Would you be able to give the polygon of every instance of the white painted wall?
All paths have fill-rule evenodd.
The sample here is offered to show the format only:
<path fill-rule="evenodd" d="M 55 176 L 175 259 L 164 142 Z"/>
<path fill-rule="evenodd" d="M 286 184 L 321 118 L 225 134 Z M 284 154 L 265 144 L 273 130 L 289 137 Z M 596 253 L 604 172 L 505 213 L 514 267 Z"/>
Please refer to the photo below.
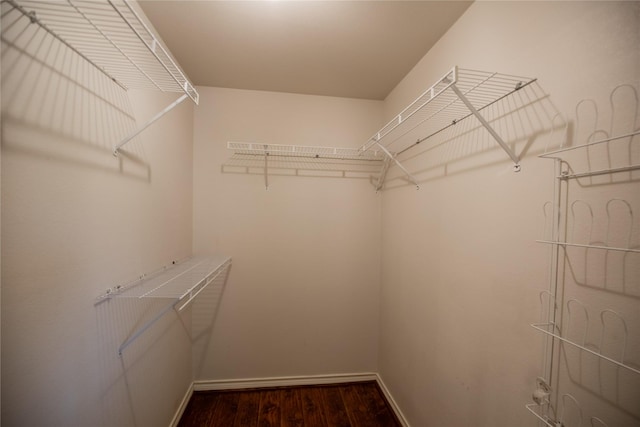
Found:
<path fill-rule="evenodd" d="M 542 204 L 552 196 L 552 162 L 536 158 L 550 140 L 544 133 L 554 110 L 571 119 L 575 105 L 581 98 L 594 98 L 600 107 L 599 127 L 608 129 L 611 115 L 608 94 L 619 83 L 630 83 L 639 89 L 640 63 L 640 4 L 636 2 L 476 2 L 385 100 L 385 117 L 390 118 L 454 65 L 539 78 L 536 91 L 550 96 L 494 123 L 519 153 L 528 144 L 519 175 L 512 173 L 509 159 L 481 132 L 450 132 L 455 138 L 446 148 L 419 155 L 420 148 L 404 156 L 411 171 L 416 172 L 421 187 L 419 191 L 395 179 L 383 195 L 382 234 L 382 279 L 379 371 L 412 426 L 535 426 L 535 418 L 524 409 L 542 369 L 541 336 L 527 324 L 538 321 L 538 291 L 547 288 L 548 248 L 535 243 L 543 229 Z M 640 391 L 639 382 L 627 381 L 631 374 L 605 372 L 599 382 L 609 388 L 620 374 L 618 396 L 598 390 L 597 372 L 591 364 L 578 381 L 562 380 L 560 391 L 574 394 L 583 404 L 586 425 L 593 414 L 616 426 L 640 426 L 637 402 Z M 639 361 L 640 305 L 636 296 L 566 285 L 567 294 L 573 292 L 593 307 L 595 320 L 600 309 L 609 304 L 625 313 L 635 347 L 629 354 L 631 364 Z M 590 191 L 596 205 L 614 196 L 630 199 L 637 213 L 640 208 L 638 182 L 614 190 L 609 186 Z M 573 118 L 573 144 L 583 135 Z M 489 112 L 509 111 L 508 103 Z M 532 91 L 522 92 L 533 99 Z M 575 419 L 565 425 L 578 425 Z"/>
<path fill-rule="evenodd" d="M 357 147 L 375 131 L 381 120 L 382 102 L 202 87 L 194 122 L 194 253 L 224 253 L 233 256 L 233 265 L 204 361 L 196 366 L 195 378 L 201 380 L 250 378 L 297 375 L 331 374 L 375 371 L 377 364 L 377 338 L 380 254 L 380 198 L 366 179 L 347 179 L 323 177 L 269 177 L 270 188 L 265 190 L 261 160 L 256 161 L 256 174 L 223 173 L 223 165 L 235 164 L 225 144 L 230 141 L 321 146 Z M 308 171 L 302 162 L 293 162 L 301 173 L 326 174 Z M 243 172 L 242 168 L 224 170 Z"/>
<path fill-rule="evenodd" d="M 134 93 L 130 105 L 99 77 L 83 69 L 70 53 L 52 46 L 31 52 L 85 84 L 87 78 L 99 96 L 13 52 L 2 57 L 2 422 L 7 425 L 167 425 L 192 378 L 206 380 L 379 371 L 413 426 L 535 426 L 524 406 L 541 371 L 541 338 L 528 324 L 538 318 L 538 292 L 547 285 L 548 248 L 534 243 L 542 228 L 542 204 L 551 197 L 551 163 L 535 157 L 549 141 L 547 116 L 558 110 L 569 117 L 580 98 L 593 96 L 601 107 L 600 123 L 609 123 L 608 93 L 619 82 L 639 83 L 638 3 L 476 2 L 382 104 L 378 102 L 201 87 L 201 106 L 194 111 L 185 103 L 133 143 L 121 163 L 109 154 L 111 143 L 130 128 L 127 111 L 141 121 L 174 99 L 169 95 Z M 520 174 L 513 174 L 505 155 L 480 132 L 460 135 L 434 158 L 424 154 L 405 160 L 421 181 L 419 192 L 394 178 L 388 190 L 377 196 L 366 179 L 271 176 L 267 192 L 257 166 L 249 175 L 230 165 L 226 141 L 356 147 L 452 65 L 539 77 L 536 89 L 551 96 L 495 123 L 520 152 L 527 145 Z M 150 305 L 115 303 L 93 305 L 94 298 L 109 287 L 192 252 L 233 255 L 234 263 L 209 340 L 200 341 L 192 353 L 189 317 L 168 316 L 118 358 L 115 349 Z M 564 379 L 562 384 L 611 425 L 638 426 L 634 384 L 624 401 L 608 402 Z M 596 307 L 621 304 L 637 341 L 639 301 L 596 290 L 574 289 Z M 623 189 L 638 211 L 636 184 Z"/>
<path fill-rule="evenodd" d="M 191 254 L 192 247 L 192 133 L 193 107 L 186 102 L 125 147 L 119 159 L 112 156 L 111 147 L 133 129 L 136 120 L 141 124 L 175 99 L 179 95 L 137 92 L 127 95 L 67 49 L 23 21 L 10 27 L 11 14 L 3 15 L 2 76 L 2 422 L 4 426 L 133 426 L 168 425 L 192 380 L 189 320 L 169 313 L 118 358 L 117 349 L 141 319 L 155 307 L 148 303 L 112 301 L 93 306 L 95 299 L 107 289 Z"/>

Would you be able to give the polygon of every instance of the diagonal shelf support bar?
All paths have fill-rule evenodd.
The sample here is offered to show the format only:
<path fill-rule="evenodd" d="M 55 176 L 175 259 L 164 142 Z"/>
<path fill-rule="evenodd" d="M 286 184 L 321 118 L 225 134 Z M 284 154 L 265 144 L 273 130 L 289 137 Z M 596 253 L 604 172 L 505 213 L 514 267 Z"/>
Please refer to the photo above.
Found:
<path fill-rule="evenodd" d="M 384 159 L 383 165 L 381 171 L 376 184 L 376 192 L 380 191 L 382 188 L 384 184 L 386 177 L 386 175 L 391 163 L 391 159 L 388 157 Z"/>
<path fill-rule="evenodd" d="M 516 172 L 520 171 L 519 158 L 500 136 L 471 103 L 463 93 L 457 88 L 456 84 L 451 84 L 450 87 L 458 97 L 478 120 L 483 125 L 496 141 L 515 163 L 514 169 Z"/>
<path fill-rule="evenodd" d="M 122 147 L 129 142 L 147 128 L 165 115 L 177 106 L 188 98 L 188 94 L 184 94 L 164 109 L 155 116 L 148 121 L 141 127 L 114 147 L 113 154 L 117 157 L 121 148 Z"/>
<path fill-rule="evenodd" d="M 408 180 L 412 183 L 418 188 L 419 188 L 417 181 L 399 161 L 382 145 L 376 141 L 375 143 L 388 157 L 392 161 L 404 172 Z M 384 178 L 381 174 L 382 181 L 379 180 L 378 187 L 379 189 L 384 181 Z M 384 170 L 384 175 L 386 175 L 386 170 Z M 387 167 L 382 169 L 388 169 L 388 164 Z"/>

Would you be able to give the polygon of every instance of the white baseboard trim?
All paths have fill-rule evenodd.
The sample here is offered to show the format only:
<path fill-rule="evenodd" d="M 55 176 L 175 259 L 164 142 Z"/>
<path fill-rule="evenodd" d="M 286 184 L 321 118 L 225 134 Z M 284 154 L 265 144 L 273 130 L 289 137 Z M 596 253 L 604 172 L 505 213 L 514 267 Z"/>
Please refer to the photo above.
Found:
<path fill-rule="evenodd" d="M 377 373 L 375 374 L 377 383 L 378 384 L 391 408 L 402 425 L 404 427 L 410 427 L 410 425 L 394 399 L 393 398 L 390 392 L 386 386 L 380 375 Z"/>
<path fill-rule="evenodd" d="M 376 381 L 392 409 L 403 427 L 411 427 L 379 374 L 371 372 L 371 373 L 334 374 L 324 375 L 296 376 L 243 379 L 213 380 L 204 380 L 194 381 L 187 391 L 169 427 L 177 427 L 180 419 L 194 391 L 201 391 L 232 390 L 307 385 L 335 384 L 342 383 L 369 381 Z"/>
<path fill-rule="evenodd" d="M 186 392 L 172 420 L 171 419 L 170 427 L 177 427 L 182 416 L 194 392 L 194 387 L 192 382 Z"/>
<path fill-rule="evenodd" d="M 194 381 L 193 386 L 194 391 L 232 390 L 239 389 L 265 388 L 286 386 L 309 385 L 330 384 L 377 380 L 377 373 L 354 373 L 352 374 L 335 374 L 321 375 L 299 376 L 275 377 L 243 379 L 215 380 L 208 380 Z"/>

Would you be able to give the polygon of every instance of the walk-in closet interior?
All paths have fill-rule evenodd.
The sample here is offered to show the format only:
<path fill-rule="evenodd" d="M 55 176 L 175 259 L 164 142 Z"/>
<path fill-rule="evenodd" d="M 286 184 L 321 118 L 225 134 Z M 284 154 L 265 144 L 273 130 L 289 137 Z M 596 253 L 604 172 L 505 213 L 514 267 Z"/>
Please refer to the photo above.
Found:
<path fill-rule="evenodd" d="M 1 0 L 1 422 L 3 426 L 125 427 L 176 426 L 191 396 L 199 391 L 376 381 L 401 425 L 415 427 L 640 427 L 640 1 L 405 2 L 401 1 L 257 1 Z"/>

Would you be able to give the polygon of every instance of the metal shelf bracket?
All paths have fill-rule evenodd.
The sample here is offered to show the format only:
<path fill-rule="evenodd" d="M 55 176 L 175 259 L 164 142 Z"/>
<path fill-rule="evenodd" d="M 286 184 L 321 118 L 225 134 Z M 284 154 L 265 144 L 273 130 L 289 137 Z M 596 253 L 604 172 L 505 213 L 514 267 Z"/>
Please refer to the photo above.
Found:
<path fill-rule="evenodd" d="M 478 120 L 482 124 L 501 147 L 514 162 L 514 172 L 520 172 L 520 164 L 519 166 L 520 159 L 500 136 L 471 103 L 463 93 L 458 88 L 455 83 L 452 83 L 450 87 L 452 90 Z"/>
<path fill-rule="evenodd" d="M 149 120 L 146 123 L 133 133 L 124 139 L 118 144 L 114 147 L 113 151 L 113 155 L 117 157 L 121 148 L 142 132 L 147 128 L 157 121 L 176 107 L 188 98 L 188 94 L 184 94 L 157 114 Z"/>

